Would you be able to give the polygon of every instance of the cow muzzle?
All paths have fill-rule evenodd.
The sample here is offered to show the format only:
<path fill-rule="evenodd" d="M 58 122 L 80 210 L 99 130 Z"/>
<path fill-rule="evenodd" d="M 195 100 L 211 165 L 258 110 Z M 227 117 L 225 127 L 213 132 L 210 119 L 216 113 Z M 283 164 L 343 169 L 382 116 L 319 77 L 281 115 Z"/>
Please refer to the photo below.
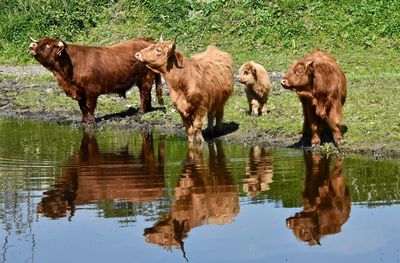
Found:
<path fill-rule="evenodd" d="M 135 57 L 137 60 L 142 62 L 143 61 L 142 56 L 140 52 L 137 52 L 135 55 Z"/>
<path fill-rule="evenodd" d="M 281 82 L 281 86 L 282 84 L 283 88 L 289 89 L 290 87 L 289 81 L 286 79 L 282 79 Z"/>
<path fill-rule="evenodd" d="M 33 56 L 37 55 L 36 54 L 36 51 L 35 50 L 37 46 L 37 43 L 36 42 L 32 42 L 29 46 L 29 53 Z"/>

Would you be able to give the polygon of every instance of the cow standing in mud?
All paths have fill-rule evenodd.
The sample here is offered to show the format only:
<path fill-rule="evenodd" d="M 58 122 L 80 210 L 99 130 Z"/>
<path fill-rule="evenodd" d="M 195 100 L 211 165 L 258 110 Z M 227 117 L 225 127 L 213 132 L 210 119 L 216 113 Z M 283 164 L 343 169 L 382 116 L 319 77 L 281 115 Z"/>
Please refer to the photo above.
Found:
<path fill-rule="evenodd" d="M 207 132 L 213 135 L 219 134 L 222 130 L 222 122 L 225 103 L 233 91 L 234 80 L 233 75 L 233 62 L 231 56 L 227 53 L 220 50 L 214 46 L 209 46 L 205 52 L 195 55 L 190 59 L 183 57 L 176 49 L 176 45 L 175 41 L 160 41 L 136 53 L 136 58 L 154 71 L 162 74 L 169 86 L 171 99 L 180 114 L 187 132 L 189 144 L 204 141 L 201 130 L 202 124 L 206 116 L 208 117 L 208 125 Z M 214 117 L 216 120 L 216 127 L 215 132 L 213 128 Z"/>
<path fill-rule="evenodd" d="M 141 38 L 134 39 L 110 46 L 97 47 L 68 44 L 61 40 L 49 38 L 45 38 L 37 41 L 32 39 L 33 42 L 29 45 L 30 54 L 40 63 L 54 74 L 58 81 L 59 85 L 65 92 L 69 96 L 78 102 L 83 116 L 81 122 L 88 123 L 92 123 L 95 121 L 94 114 L 97 102 L 97 98 L 102 94 L 116 93 L 124 97 L 126 93 L 133 85 L 137 85 L 139 89 L 141 103 L 139 112 L 144 113 L 151 110 L 151 88 L 154 80 L 156 80 L 156 91 L 159 104 L 163 104 L 161 77 L 145 67 L 134 58 L 136 52 L 154 43 L 153 39 Z"/>
<path fill-rule="evenodd" d="M 303 133 L 303 138 L 311 133 L 311 145 L 319 145 L 321 142 L 321 137 L 325 124 L 332 130 L 333 139 L 336 146 L 339 146 L 342 142 L 341 122 L 342 116 L 342 109 L 346 99 L 347 90 L 345 75 L 337 63 L 335 58 L 324 52 L 317 50 L 307 55 L 300 62 L 294 61 L 292 66 L 285 76 L 281 81 L 281 85 L 287 89 L 294 90 L 299 96 L 303 109 L 304 116 Z"/>

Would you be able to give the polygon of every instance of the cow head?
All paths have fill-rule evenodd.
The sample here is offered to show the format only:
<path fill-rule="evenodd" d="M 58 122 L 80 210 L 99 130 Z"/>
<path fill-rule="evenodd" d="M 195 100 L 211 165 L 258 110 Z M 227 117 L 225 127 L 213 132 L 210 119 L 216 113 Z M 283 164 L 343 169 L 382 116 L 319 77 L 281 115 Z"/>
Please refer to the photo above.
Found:
<path fill-rule="evenodd" d="M 295 89 L 295 90 L 303 88 L 309 85 L 310 84 L 313 77 L 314 71 L 314 60 L 310 60 L 312 61 L 300 62 L 294 61 L 291 68 L 289 70 L 286 74 L 282 79 L 281 81 L 281 85 L 286 89 Z"/>
<path fill-rule="evenodd" d="M 63 54 L 66 47 L 66 45 L 63 41 L 58 39 L 46 38 L 38 40 L 33 40 L 35 39 L 31 38 L 32 42 L 29 46 L 29 51 L 32 56 L 43 65 L 53 65 Z"/>
<path fill-rule="evenodd" d="M 168 70 L 174 66 L 180 67 L 182 64 L 182 57 L 176 50 L 176 45 L 175 41 L 161 41 L 151 45 L 144 49 L 143 49 L 135 54 L 135 58 L 145 64 L 149 68 L 156 72 L 161 72 L 162 73 Z"/>
<path fill-rule="evenodd" d="M 253 85 L 257 79 L 257 71 L 255 67 L 253 66 L 251 62 L 249 62 L 244 64 L 243 64 L 239 70 L 239 82 L 245 85 Z"/>

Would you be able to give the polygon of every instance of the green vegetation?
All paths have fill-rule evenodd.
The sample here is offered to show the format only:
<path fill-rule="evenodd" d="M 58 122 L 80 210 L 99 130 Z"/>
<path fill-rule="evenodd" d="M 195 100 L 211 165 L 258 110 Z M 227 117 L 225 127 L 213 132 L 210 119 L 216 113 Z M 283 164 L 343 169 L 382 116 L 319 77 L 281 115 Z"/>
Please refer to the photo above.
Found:
<path fill-rule="evenodd" d="M 348 128 L 345 148 L 358 151 L 365 149 L 397 151 L 400 145 L 400 102 L 399 98 L 400 76 L 400 1 L 369 1 L 365 0 L 335 1 L 301 1 L 285 0 L 271 1 L 249 0 L 238 1 L 214 0 L 180 0 L 176 1 L 132 0 L 97 1 L 83 0 L 62 1 L 48 0 L 13 0 L 0 2 L 0 50 L 0 64 L 18 64 L 37 63 L 28 55 L 29 35 L 38 38 L 45 36 L 59 37 L 69 42 L 98 45 L 115 43 L 130 38 L 143 35 L 157 38 L 163 33 L 165 39 L 172 39 L 178 34 L 178 47 L 186 56 L 201 51 L 209 44 L 216 44 L 233 55 L 236 69 L 246 60 L 255 60 L 262 64 L 270 71 L 285 72 L 293 59 L 298 59 L 314 48 L 325 50 L 335 55 L 345 72 L 348 82 L 348 96 L 344 111 L 344 123 Z M 246 114 L 246 101 L 241 87 L 237 85 L 234 97 L 229 100 L 224 120 L 238 123 L 244 132 L 256 131 L 272 138 L 295 139 L 299 137 L 302 124 L 302 114 L 300 104 L 295 94 L 283 90 L 275 83 L 268 105 L 270 111 L 268 115 L 255 119 Z M 169 100 L 166 114 L 153 112 L 142 117 L 143 121 L 164 120 L 180 123 L 179 115 L 172 111 Z M 123 109 L 112 100 L 104 99 L 98 105 L 99 114 L 119 111 Z M 29 100 L 36 97 L 21 93 L 18 102 L 22 106 L 30 105 Z M 57 100 L 57 105 L 73 104 L 65 95 L 62 100 Z M 133 93 L 133 99 L 127 103 L 137 106 L 137 93 Z M 48 106 L 41 104 L 42 109 Z"/>
<path fill-rule="evenodd" d="M 28 35 L 38 38 L 45 36 L 60 37 L 69 42 L 79 42 L 87 44 L 99 44 L 114 43 L 124 39 L 142 35 L 157 37 L 163 32 L 166 38 L 172 38 L 179 32 L 180 48 L 190 53 L 200 50 L 212 42 L 231 52 L 238 63 L 251 58 L 259 60 L 273 70 L 284 70 L 287 66 L 286 57 L 295 54 L 301 54 L 317 47 L 337 53 L 343 50 L 366 49 L 375 47 L 400 51 L 400 3 L 396 1 L 359 1 L 355 0 L 345 1 L 295 1 L 291 0 L 269 1 L 251 0 L 237 1 L 215 0 L 204 1 L 200 0 L 157 1 L 151 0 L 82 0 L 61 1 L 49 0 L 12 0 L 0 2 L 0 15 L 1 59 L 6 63 L 24 63 L 30 60 L 25 48 L 29 43 Z"/>

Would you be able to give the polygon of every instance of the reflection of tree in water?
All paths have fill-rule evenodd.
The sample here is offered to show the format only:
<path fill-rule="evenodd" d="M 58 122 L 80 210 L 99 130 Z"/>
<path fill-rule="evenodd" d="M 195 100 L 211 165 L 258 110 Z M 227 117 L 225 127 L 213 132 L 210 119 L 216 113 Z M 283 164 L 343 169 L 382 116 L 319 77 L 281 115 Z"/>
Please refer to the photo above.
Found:
<path fill-rule="evenodd" d="M 170 249 L 174 247 L 182 249 L 185 258 L 184 240 L 191 229 L 205 224 L 224 224 L 231 223 L 239 211 L 239 206 L 238 189 L 226 165 L 225 157 L 221 143 L 217 142 L 208 145 L 209 152 L 208 165 L 204 160 L 201 149 L 190 149 L 184 162 L 179 182 L 174 191 L 174 195 L 170 212 L 165 218 L 155 223 L 153 227 L 144 230 L 146 241 Z"/>
<path fill-rule="evenodd" d="M 263 147 L 256 146 L 250 148 L 248 159 L 246 163 L 246 173 L 243 179 L 243 191 L 249 196 L 256 196 L 263 192 L 269 190 L 269 185 L 272 181 L 273 173 L 272 159 L 269 154 L 267 149 Z"/>
<path fill-rule="evenodd" d="M 310 245 L 320 244 L 320 239 L 324 236 L 331 234 L 340 233 L 342 225 L 346 222 L 349 217 L 351 205 L 349 191 L 343 176 L 343 157 L 340 156 L 336 157 L 334 168 L 330 172 L 330 164 L 332 157 L 326 157 L 316 153 L 304 152 L 304 156 L 306 171 L 305 184 L 303 194 L 303 211 L 297 213 L 292 217 L 286 219 L 287 226 L 290 228 L 298 239 L 306 242 Z"/>
<path fill-rule="evenodd" d="M 45 192 L 41 202 L 38 205 L 38 212 L 46 217 L 55 218 L 65 217 L 69 212 L 69 218 L 73 217 L 77 205 L 88 204 L 94 201 L 98 201 L 98 205 L 104 209 L 105 216 L 118 216 L 116 212 L 120 206 L 126 213 L 126 208 L 133 205 L 126 202 L 146 202 L 161 198 L 164 194 L 164 141 L 161 137 L 158 143 L 158 156 L 154 153 L 153 138 L 151 134 L 142 134 L 142 139 L 141 152 L 136 156 L 128 151 L 128 146 L 117 152 L 101 152 L 94 134 L 84 131 L 79 151 L 71 157 L 69 161 L 63 165 L 60 177 L 52 190 Z M 112 200 L 111 204 L 104 201 L 106 200 Z"/>
<path fill-rule="evenodd" d="M 13 246 L 9 246 L 9 239 L 12 238 L 14 232 L 19 236 L 19 240 L 22 240 L 31 243 L 31 254 L 30 256 L 33 262 L 35 252 L 36 242 L 35 235 L 33 232 L 33 225 L 35 218 L 36 211 L 32 203 L 32 194 L 29 190 L 27 193 L 12 193 L 0 194 L 0 223 L 5 234 L 1 238 L 0 243 L 2 244 L 0 262 L 7 262 L 8 249 Z"/>

